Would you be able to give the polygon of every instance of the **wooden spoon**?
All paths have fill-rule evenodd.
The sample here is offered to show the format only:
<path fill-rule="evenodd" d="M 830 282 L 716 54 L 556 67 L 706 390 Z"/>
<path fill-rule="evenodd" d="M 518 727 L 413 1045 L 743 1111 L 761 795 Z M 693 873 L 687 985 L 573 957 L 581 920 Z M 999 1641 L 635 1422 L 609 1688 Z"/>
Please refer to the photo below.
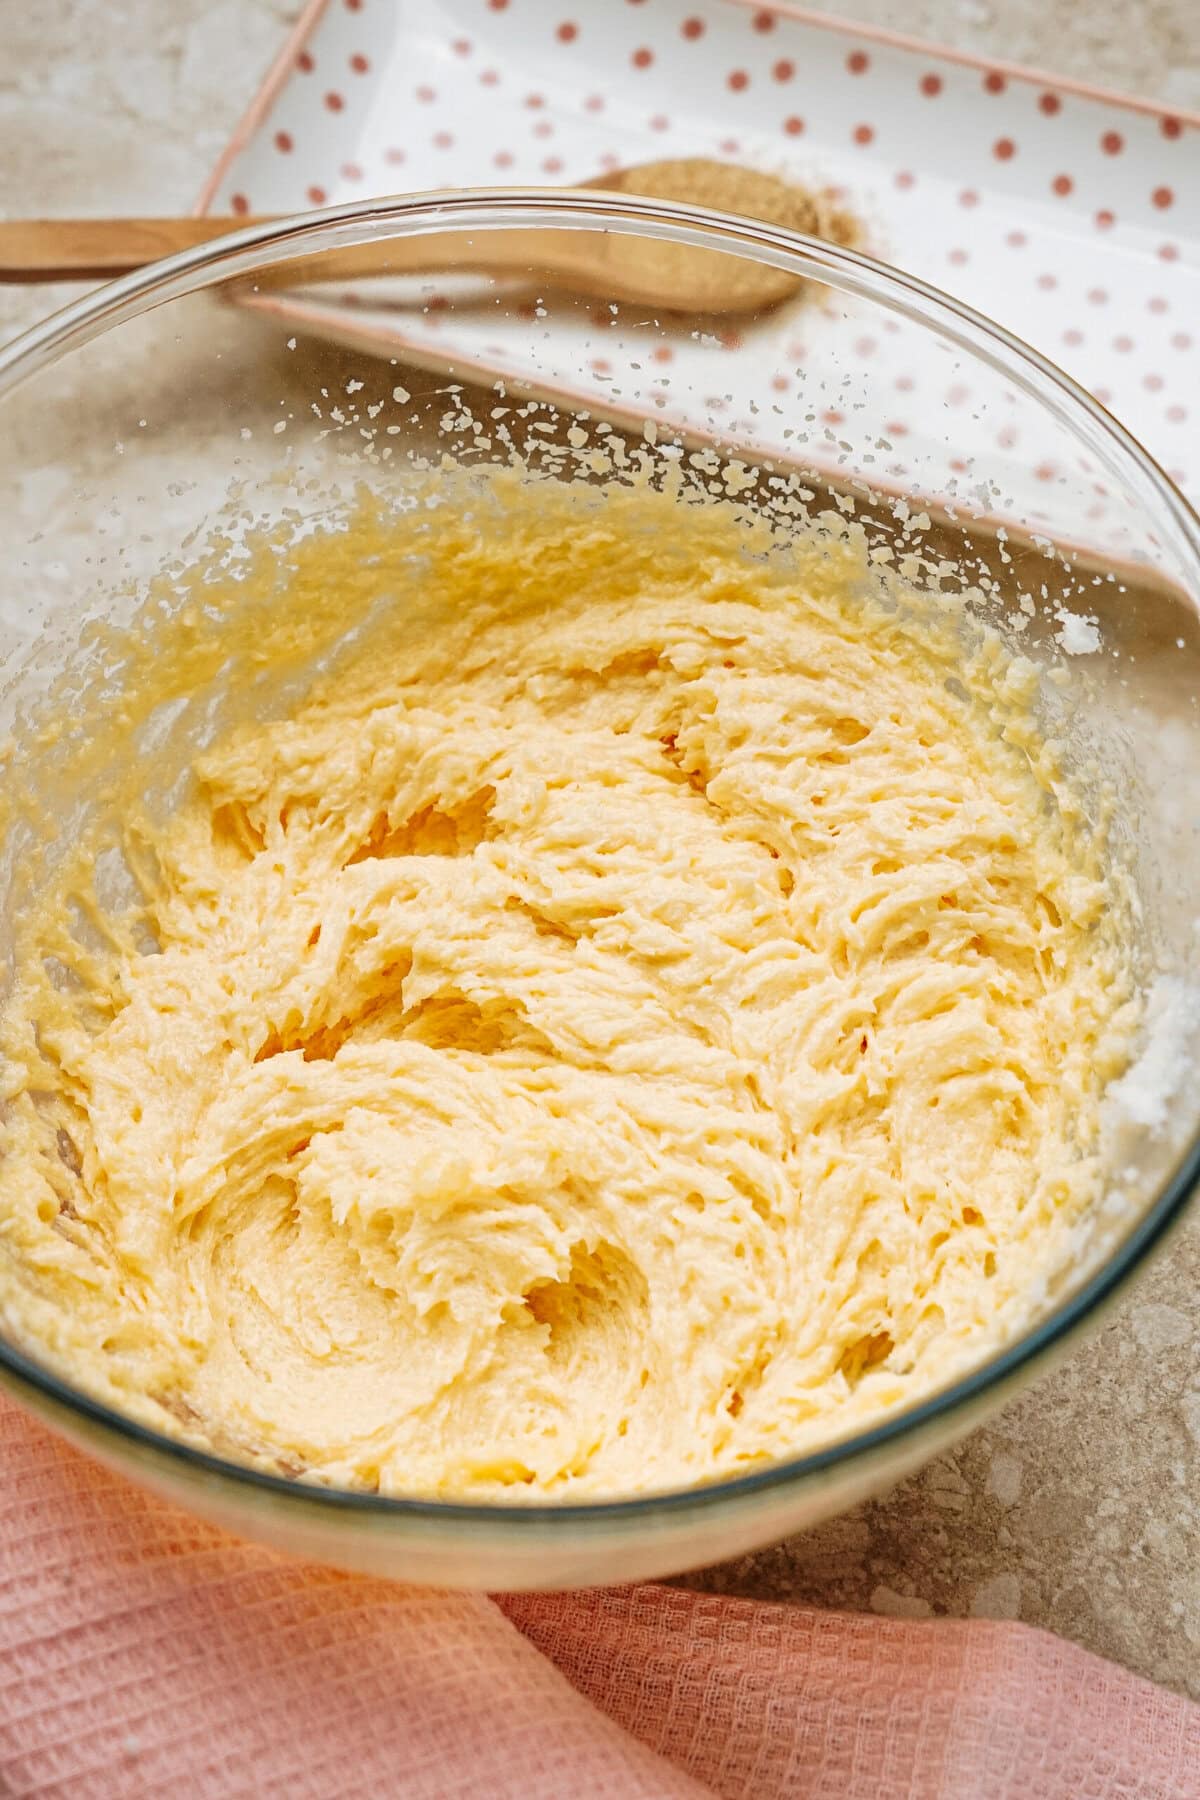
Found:
<path fill-rule="evenodd" d="M 471 273 L 507 277 L 534 277 L 567 291 L 672 310 L 709 314 L 758 312 L 779 304 L 799 288 L 802 278 L 743 256 L 607 232 L 522 228 L 509 230 L 439 233 L 306 255 L 257 273 L 249 285 L 275 288 L 388 275 Z M 0 221 L 0 284 L 107 279 L 259 221 L 243 218 L 187 217 L 147 219 Z M 648 163 L 598 177 L 584 186 L 728 211 L 841 243 L 855 241 L 855 223 L 820 195 L 776 177 L 733 164 L 690 158 Z"/>

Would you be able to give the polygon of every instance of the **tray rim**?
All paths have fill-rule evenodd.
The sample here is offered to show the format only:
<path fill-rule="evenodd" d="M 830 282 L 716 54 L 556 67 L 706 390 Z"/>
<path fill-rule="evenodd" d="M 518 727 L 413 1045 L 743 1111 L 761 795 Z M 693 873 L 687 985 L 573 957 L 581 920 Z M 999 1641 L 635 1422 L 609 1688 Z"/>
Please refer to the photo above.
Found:
<path fill-rule="evenodd" d="M 768 13 L 845 38 L 864 40 L 978 70 L 981 74 L 997 73 L 1011 80 L 1072 95 L 1145 116 L 1177 122 L 1181 127 L 1200 130 L 1200 111 L 1173 106 L 1025 64 L 987 56 L 869 23 L 854 21 L 795 4 L 790 0 L 719 0 L 742 10 Z M 333 0 L 308 0 L 231 134 L 191 209 L 194 216 L 206 215 L 230 167 L 252 139 L 288 81 L 297 56 L 329 8 Z"/>

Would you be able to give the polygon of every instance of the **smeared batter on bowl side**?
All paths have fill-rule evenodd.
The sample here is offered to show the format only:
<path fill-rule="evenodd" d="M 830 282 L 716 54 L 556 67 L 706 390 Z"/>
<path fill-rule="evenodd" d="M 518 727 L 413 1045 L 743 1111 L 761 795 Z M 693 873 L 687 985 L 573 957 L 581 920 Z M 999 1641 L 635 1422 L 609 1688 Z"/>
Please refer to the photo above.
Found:
<path fill-rule="evenodd" d="M 389 1494 L 596 1496 L 693 1483 L 823 1444 L 931 1393 L 1025 1324 L 1100 1188 L 1099 1097 L 1127 1054 L 1132 995 L 1121 907 L 1106 883 L 1094 837 L 1031 721 L 1035 674 L 985 634 L 968 650 L 950 610 L 887 603 L 852 532 L 766 547 L 727 505 L 508 478 L 481 479 L 471 504 L 361 517 L 302 546 L 303 588 L 385 616 L 286 716 L 234 730 L 197 758 L 191 794 L 167 826 L 127 820 L 127 835 L 154 848 L 145 907 L 101 951 L 69 952 L 67 875 L 25 921 L 4 1028 L 7 1104 L 0 1137 L 0 1292 L 6 1330 L 91 1392 L 150 1423 L 256 1464 Z"/>

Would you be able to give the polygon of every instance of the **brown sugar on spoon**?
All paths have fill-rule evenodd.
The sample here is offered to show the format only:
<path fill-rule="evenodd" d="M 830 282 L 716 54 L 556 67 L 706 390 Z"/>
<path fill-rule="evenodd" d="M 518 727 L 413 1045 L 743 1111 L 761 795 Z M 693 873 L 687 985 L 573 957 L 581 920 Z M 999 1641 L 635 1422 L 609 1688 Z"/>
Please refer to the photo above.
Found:
<path fill-rule="evenodd" d="M 828 194 L 746 166 L 697 157 L 663 160 L 613 172 L 589 181 L 586 186 L 744 216 L 848 248 L 861 242 L 861 226 L 850 212 L 834 204 Z M 644 281 L 678 297 L 672 309 L 695 312 L 768 311 L 793 296 L 803 285 L 803 278 L 739 256 L 646 239 L 622 239 L 615 253 L 626 266 L 634 260 Z"/>

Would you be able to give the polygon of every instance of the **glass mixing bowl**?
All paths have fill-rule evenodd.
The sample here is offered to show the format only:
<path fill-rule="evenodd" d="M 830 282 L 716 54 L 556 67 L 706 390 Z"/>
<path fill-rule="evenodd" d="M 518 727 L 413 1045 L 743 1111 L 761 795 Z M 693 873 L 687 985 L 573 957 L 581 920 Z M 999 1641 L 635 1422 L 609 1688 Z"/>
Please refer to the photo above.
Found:
<path fill-rule="evenodd" d="M 337 483 L 394 481 L 410 454 L 505 459 L 499 420 L 520 421 L 521 450 L 553 473 L 561 447 L 596 433 L 718 476 L 735 464 L 743 503 L 803 481 L 814 501 L 855 515 L 879 549 L 941 560 L 977 584 L 976 602 L 1044 669 L 1046 703 L 1070 753 L 1112 783 L 1120 850 L 1135 869 L 1145 918 L 1141 976 L 1153 984 L 1148 1051 L 1119 1122 L 1110 1193 L 1066 1278 L 1040 1300 L 1033 1328 L 990 1361 L 923 1404 L 825 1449 L 692 1490 L 588 1504 L 460 1504 L 331 1491 L 234 1465 L 121 1418 L 40 1366 L 36 1344 L 0 1341 L 0 1378 L 20 1402 L 105 1462 L 225 1527 L 323 1561 L 434 1584 L 517 1588 L 634 1580 L 719 1560 L 801 1529 L 887 1486 L 979 1422 L 1095 1318 L 1176 1218 L 1198 1175 L 1200 1098 L 1187 1036 L 1196 1015 L 1189 984 L 1200 845 L 1190 793 L 1200 757 L 1200 522 L 1155 463 L 1099 405 L 1054 367 L 977 314 L 865 256 L 746 221 L 617 195 L 507 191 L 443 194 L 339 208 L 246 231 L 142 271 L 77 301 L 0 353 L 0 477 L 5 535 L 0 601 L 5 670 L 0 723 L 29 767 L 20 717 L 64 666 L 104 680 L 101 625 L 128 619 L 159 569 L 195 549 L 222 508 L 264 520 L 319 521 Z M 801 296 L 763 317 L 687 318 L 628 300 L 628 259 L 663 257 L 687 248 L 803 277 Z M 582 300 L 549 291 L 547 237 L 526 239 L 531 266 L 488 275 L 488 244 L 530 230 L 595 251 L 593 291 Z M 281 265 L 295 287 L 330 270 L 307 259 L 374 246 L 387 279 L 279 290 Z M 8 841 L 0 858 L 0 919 L 4 916 L 22 846 Z M 162 722 L 150 766 L 171 763 L 170 721 Z M 672 264 L 686 305 L 687 259 Z"/>

